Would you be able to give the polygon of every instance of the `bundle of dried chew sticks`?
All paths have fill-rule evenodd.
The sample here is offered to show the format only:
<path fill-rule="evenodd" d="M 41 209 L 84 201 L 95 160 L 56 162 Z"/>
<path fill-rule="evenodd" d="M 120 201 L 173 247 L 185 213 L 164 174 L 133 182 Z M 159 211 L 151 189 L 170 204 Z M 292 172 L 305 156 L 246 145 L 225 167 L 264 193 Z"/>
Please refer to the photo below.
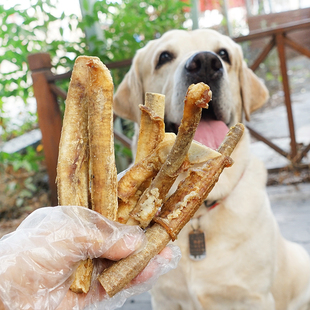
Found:
<path fill-rule="evenodd" d="M 112 102 L 113 98 L 113 81 L 107 68 L 95 57 L 80 56 L 76 60 L 69 88 L 60 145 L 57 173 L 57 180 L 60 205 L 78 205 L 93 209 L 108 218 L 126 224 L 137 224 L 146 229 L 147 244 L 143 249 L 113 264 L 97 278 L 110 297 L 122 290 L 129 282 L 143 270 L 150 260 L 162 250 L 170 241 L 175 239 L 180 231 L 195 213 L 214 186 L 224 168 L 233 164 L 230 155 L 242 136 L 244 128 L 242 124 L 238 124 L 230 130 L 219 149 L 214 151 L 192 140 L 201 117 L 201 108 L 208 108 L 208 103 L 211 98 L 211 92 L 208 86 L 202 83 L 190 85 L 184 101 L 184 109 L 183 118 L 176 137 L 173 133 L 165 133 L 164 119 L 164 95 L 147 93 L 145 105 L 141 107 L 141 119 L 136 162 L 117 183 L 117 177 L 114 159 L 113 122 Z M 79 264 L 71 290 L 77 293 L 88 292 L 91 283 L 92 261 L 89 259 Z M 187 176 L 179 185 L 176 191 L 167 198 L 168 192 L 180 173 L 187 170 Z"/>

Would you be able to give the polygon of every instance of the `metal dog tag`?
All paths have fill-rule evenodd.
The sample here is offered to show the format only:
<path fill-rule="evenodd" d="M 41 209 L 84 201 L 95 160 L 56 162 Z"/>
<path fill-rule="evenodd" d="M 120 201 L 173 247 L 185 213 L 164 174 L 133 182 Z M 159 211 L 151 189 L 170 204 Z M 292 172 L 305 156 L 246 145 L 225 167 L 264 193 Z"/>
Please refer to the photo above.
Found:
<path fill-rule="evenodd" d="M 199 229 L 195 229 L 189 233 L 189 247 L 190 253 L 189 257 L 193 260 L 201 260 L 205 258 L 206 256 L 206 249 L 205 236 L 204 232 Z"/>

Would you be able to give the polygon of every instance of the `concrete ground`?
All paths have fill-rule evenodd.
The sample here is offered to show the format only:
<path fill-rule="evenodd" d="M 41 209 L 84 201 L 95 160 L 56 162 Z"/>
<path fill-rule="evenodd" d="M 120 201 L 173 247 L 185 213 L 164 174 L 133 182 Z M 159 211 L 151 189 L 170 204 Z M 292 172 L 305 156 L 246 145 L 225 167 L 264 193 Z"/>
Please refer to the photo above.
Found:
<path fill-rule="evenodd" d="M 270 199 L 272 208 L 282 233 L 285 238 L 303 245 L 310 255 L 310 183 L 300 183 L 293 185 L 286 185 L 268 186 L 267 189 Z M 289 142 L 290 144 L 285 105 L 276 107 L 276 108 L 254 113 L 249 125 L 263 135 L 271 139 L 275 143 L 285 150 L 289 150 Z M 293 107 L 293 112 L 297 142 L 306 144 L 310 142 L 310 92 L 303 92 L 292 95 Z M 288 165 L 288 160 L 277 153 L 261 142 L 255 142 L 251 143 L 252 152 L 264 162 L 267 168 L 272 168 L 284 166 Z M 152 310 L 151 303 L 150 294 L 147 292 L 131 298 L 119 309 L 126 310 Z M 305 163 L 310 163 L 310 155 L 302 161 Z"/>

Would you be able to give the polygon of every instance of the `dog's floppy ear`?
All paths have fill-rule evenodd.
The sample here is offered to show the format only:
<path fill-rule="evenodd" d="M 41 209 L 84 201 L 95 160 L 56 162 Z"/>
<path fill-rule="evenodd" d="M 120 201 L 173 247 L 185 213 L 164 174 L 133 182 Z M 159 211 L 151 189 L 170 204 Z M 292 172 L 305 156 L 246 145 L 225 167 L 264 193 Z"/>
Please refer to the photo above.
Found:
<path fill-rule="evenodd" d="M 123 118 L 131 120 L 138 123 L 139 121 L 140 110 L 139 109 L 139 104 L 143 104 L 143 90 L 142 81 L 140 77 L 139 68 L 140 67 L 138 54 L 137 53 L 133 60 L 132 66 L 125 76 L 123 80 L 119 86 L 114 96 L 114 101 L 113 105 L 114 111 L 117 115 Z"/>
<path fill-rule="evenodd" d="M 245 114 L 246 120 L 249 121 L 250 119 L 250 114 L 265 104 L 269 97 L 269 93 L 266 87 L 262 81 L 254 74 L 252 70 L 247 67 L 245 61 L 242 61 L 242 65 L 240 66 L 239 77 L 243 107 Z"/>

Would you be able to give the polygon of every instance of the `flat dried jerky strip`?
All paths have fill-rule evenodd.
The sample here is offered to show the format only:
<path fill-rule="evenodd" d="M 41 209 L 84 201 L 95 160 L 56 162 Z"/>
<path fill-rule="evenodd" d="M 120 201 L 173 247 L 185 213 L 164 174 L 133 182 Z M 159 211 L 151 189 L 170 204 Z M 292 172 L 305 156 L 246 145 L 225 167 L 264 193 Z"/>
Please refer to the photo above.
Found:
<path fill-rule="evenodd" d="M 113 123 L 112 107 L 113 93 L 113 82 L 108 70 L 97 57 L 80 56 L 76 60 L 73 70 L 66 102 L 66 107 L 61 138 L 57 171 L 57 180 L 60 205 L 77 205 L 92 208 L 110 219 L 115 220 L 117 212 L 117 176 L 114 158 Z M 70 289 L 77 293 L 87 293 L 90 287 L 93 266 L 92 260 L 88 259 L 80 263 L 75 274 L 75 278 Z"/>
<path fill-rule="evenodd" d="M 58 202 L 61 205 L 75 205 L 88 207 L 88 174 L 89 168 L 88 161 L 89 157 L 88 150 L 88 134 L 87 130 L 88 116 L 88 105 L 85 91 L 88 77 L 85 74 L 86 64 L 78 59 L 75 63 L 72 75 L 67 97 L 60 142 L 57 169 L 57 180 Z"/>
<path fill-rule="evenodd" d="M 88 131 L 87 127 L 88 121 L 88 104 L 86 92 L 88 77 L 85 73 L 87 69 L 87 65 L 82 58 L 78 58 L 75 63 L 73 70 L 67 97 L 60 143 L 57 168 L 57 178 L 58 200 L 59 205 L 73 205 L 89 207 L 89 193 L 88 189 L 89 185 L 89 160 L 88 137 Z M 89 291 L 93 267 L 91 259 L 85 259 L 78 267 L 75 274 L 75 279 L 71 286 L 72 291 L 80 293 Z"/>
<path fill-rule="evenodd" d="M 98 212 L 110 220 L 116 220 L 117 216 L 117 173 L 115 164 L 114 145 L 113 120 L 113 81 L 109 71 L 105 65 L 96 57 L 85 57 L 87 68 L 88 83 L 86 91 L 88 100 L 88 124 L 89 146 L 90 153 L 89 160 L 90 186 L 91 206 L 93 210 Z"/>

